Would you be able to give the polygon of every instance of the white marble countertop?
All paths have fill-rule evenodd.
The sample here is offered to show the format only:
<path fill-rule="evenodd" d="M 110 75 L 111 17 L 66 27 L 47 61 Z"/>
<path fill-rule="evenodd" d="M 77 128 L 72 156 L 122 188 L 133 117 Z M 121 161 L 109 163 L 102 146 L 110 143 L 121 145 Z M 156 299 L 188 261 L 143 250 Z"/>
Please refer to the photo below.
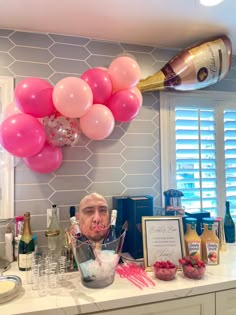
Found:
<path fill-rule="evenodd" d="M 184 278 L 181 271 L 178 271 L 175 279 L 171 281 L 167 282 L 156 279 L 151 271 L 147 274 L 154 281 L 156 285 L 140 289 L 135 286 L 126 279 L 120 278 L 117 274 L 113 284 L 103 289 L 89 289 L 83 286 L 80 281 L 80 276 L 78 272 L 70 273 L 66 274 L 66 278 L 63 282 L 57 289 L 49 291 L 47 296 L 40 297 L 37 290 L 32 290 L 31 285 L 26 282 L 26 273 L 18 271 L 15 263 L 5 274 L 8 275 L 17 275 L 21 277 L 23 285 L 17 297 L 10 301 L 0 305 L 1 314 L 8 315 L 19 314 L 42 315 L 71 315 L 109 310 L 125 307 L 135 306 L 143 304 L 175 299 L 207 293 L 230 289 L 236 287 L 236 244 L 228 244 L 228 250 L 221 253 L 221 261 L 219 265 L 215 266 L 207 266 L 206 273 L 203 279 L 199 280 L 193 280 Z"/>

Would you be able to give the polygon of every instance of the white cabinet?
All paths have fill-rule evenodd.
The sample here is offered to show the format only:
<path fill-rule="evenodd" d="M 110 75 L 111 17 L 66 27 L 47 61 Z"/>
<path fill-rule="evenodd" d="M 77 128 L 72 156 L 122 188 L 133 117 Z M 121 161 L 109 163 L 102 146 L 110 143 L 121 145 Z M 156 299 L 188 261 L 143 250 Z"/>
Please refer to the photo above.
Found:
<path fill-rule="evenodd" d="M 217 292 L 216 293 L 216 315 L 235 315 L 236 313 L 236 289 L 230 289 L 232 290 L 228 290 Z"/>
<path fill-rule="evenodd" d="M 121 309 L 110 311 L 105 312 L 106 315 L 118 315 L 122 314 L 135 315 L 215 315 L 215 293 L 210 293 L 212 294 L 207 294 L 199 296 L 190 297 L 178 299 L 176 300 L 172 300 L 139 306 Z M 223 315 L 224 313 L 219 314 Z"/>

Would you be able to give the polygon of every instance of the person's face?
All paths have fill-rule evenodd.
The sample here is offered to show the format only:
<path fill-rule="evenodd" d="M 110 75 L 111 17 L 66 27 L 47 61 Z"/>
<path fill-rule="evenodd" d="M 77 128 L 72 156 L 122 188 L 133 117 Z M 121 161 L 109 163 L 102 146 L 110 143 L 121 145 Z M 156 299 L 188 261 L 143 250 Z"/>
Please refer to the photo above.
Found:
<path fill-rule="evenodd" d="M 107 232 L 107 228 L 109 224 L 109 216 L 108 207 L 106 202 L 104 198 L 96 196 L 92 196 L 84 199 L 80 205 L 78 216 L 80 229 L 81 229 L 81 233 L 85 235 L 89 239 L 95 241 L 100 241 L 105 236 Z"/>

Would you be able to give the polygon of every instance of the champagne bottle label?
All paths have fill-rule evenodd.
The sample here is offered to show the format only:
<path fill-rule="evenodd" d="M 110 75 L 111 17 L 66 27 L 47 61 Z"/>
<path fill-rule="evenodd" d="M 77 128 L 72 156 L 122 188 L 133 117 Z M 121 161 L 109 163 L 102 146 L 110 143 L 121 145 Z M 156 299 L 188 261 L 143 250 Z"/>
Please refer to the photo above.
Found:
<path fill-rule="evenodd" d="M 33 253 L 29 253 L 27 254 L 19 254 L 19 267 L 23 269 L 27 269 L 31 268 L 32 264 L 32 261 Z"/>

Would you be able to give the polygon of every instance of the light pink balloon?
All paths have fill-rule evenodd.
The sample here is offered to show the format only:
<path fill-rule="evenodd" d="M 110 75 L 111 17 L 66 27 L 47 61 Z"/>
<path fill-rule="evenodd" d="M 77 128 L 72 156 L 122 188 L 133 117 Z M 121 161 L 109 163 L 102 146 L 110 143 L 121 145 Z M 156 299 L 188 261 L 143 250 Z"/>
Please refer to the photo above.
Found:
<path fill-rule="evenodd" d="M 97 104 L 92 106 L 90 110 L 80 119 L 80 127 L 82 132 L 89 138 L 95 140 L 101 140 L 109 136 L 112 132 L 114 128 L 115 123 L 114 118 L 110 110 L 105 105 L 99 104 Z"/>
<path fill-rule="evenodd" d="M 112 84 L 111 79 L 107 71 L 101 69 L 95 68 L 88 70 L 82 74 L 81 79 L 83 79 L 90 87 L 92 91 L 93 95 L 93 103 L 96 104 L 106 104 L 112 93 Z"/>
<path fill-rule="evenodd" d="M 30 77 L 23 80 L 18 83 L 15 89 L 14 95 L 16 106 L 23 112 L 38 118 L 48 116 L 55 112 L 55 108 L 52 99 L 53 86 L 45 80 L 40 78 Z"/>
<path fill-rule="evenodd" d="M 139 106 L 141 107 L 143 102 L 143 99 L 142 94 L 138 88 L 136 87 L 133 88 L 129 90 L 134 93 L 138 98 L 139 102 Z"/>
<path fill-rule="evenodd" d="M 92 105 L 93 101 L 93 96 L 92 91 L 89 85 L 83 80 L 79 78 L 73 77 L 68 77 L 59 81 L 55 86 L 53 92 L 53 101 L 56 108 L 60 113 L 66 117 L 73 118 L 79 118 L 88 112 Z"/>
<path fill-rule="evenodd" d="M 130 121 L 136 117 L 140 109 L 139 100 L 137 96 L 129 90 L 121 90 L 112 95 L 112 96 L 109 100 L 107 105 L 108 107 L 111 111 L 113 115 L 115 120 L 119 122 L 126 122 Z"/>
<path fill-rule="evenodd" d="M 141 76 L 141 72 L 140 68 L 138 64 L 133 58 L 125 56 L 121 56 L 113 60 L 108 69 L 108 73 L 110 76 L 112 81 L 113 89 L 114 91 L 118 91 L 124 89 L 129 89 L 135 87 L 139 81 Z"/>
<path fill-rule="evenodd" d="M 18 113 L 22 113 L 15 104 L 16 103 L 12 102 L 8 104 L 4 110 L 3 115 L 3 117 L 4 119 L 10 116 Z"/>
<path fill-rule="evenodd" d="M 58 147 L 45 143 L 45 144 L 41 151 L 37 154 L 33 156 L 26 158 L 23 159 L 26 165 L 32 170 L 36 172 L 45 174 L 46 173 L 50 173 L 54 171 L 59 168 L 62 162 L 62 149 Z"/>
<path fill-rule="evenodd" d="M 4 149 L 13 155 L 19 157 L 28 157 L 37 154 L 41 150 L 45 143 L 46 136 L 44 128 L 37 118 L 33 117 L 30 115 L 19 113 L 8 117 L 4 120 L 0 126 L 0 143 Z"/>

